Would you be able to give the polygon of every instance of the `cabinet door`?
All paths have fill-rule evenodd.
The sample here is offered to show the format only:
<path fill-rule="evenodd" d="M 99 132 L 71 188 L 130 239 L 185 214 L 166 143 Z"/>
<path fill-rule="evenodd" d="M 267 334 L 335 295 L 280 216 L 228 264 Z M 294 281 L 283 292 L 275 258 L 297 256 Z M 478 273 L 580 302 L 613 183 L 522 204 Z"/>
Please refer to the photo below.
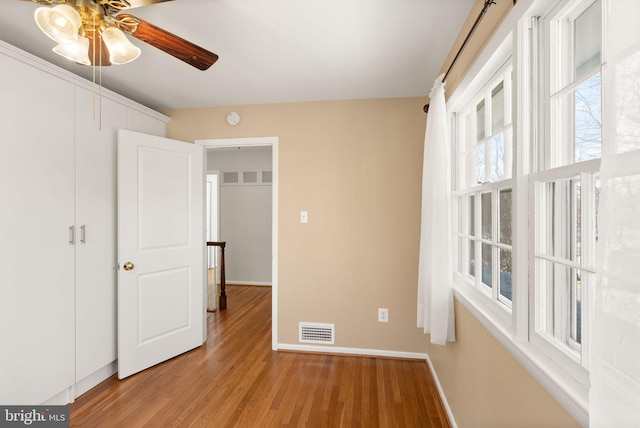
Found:
<path fill-rule="evenodd" d="M 127 127 L 127 107 L 110 99 L 80 88 L 76 88 L 76 225 L 79 231 L 76 254 L 76 381 L 80 381 L 117 359 L 116 338 L 117 331 L 116 308 L 116 154 L 117 129 Z"/>
<path fill-rule="evenodd" d="M 128 126 L 126 129 L 133 131 L 161 137 L 165 137 L 166 129 L 166 123 L 151 116 L 129 108 L 129 115 Z"/>
<path fill-rule="evenodd" d="M 0 53 L 0 330 L 1 350 L 0 357 L 0 404 L 36 404 L 47 400 L 74 384 L 74 249 L 69 228 L 74 222 L 74 89 L 72 84 Z"/>

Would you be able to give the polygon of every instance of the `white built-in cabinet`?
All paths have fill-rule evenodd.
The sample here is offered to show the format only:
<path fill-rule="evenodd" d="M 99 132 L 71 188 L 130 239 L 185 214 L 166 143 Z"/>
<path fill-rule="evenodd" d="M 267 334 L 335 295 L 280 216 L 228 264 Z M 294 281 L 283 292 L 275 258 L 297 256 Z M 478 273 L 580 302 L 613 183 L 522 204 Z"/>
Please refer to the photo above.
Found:
<path fill-rule="evenodd" d="M 116 153 L 117 129 L 127 129 L 163 137 L 168 118 L 89 82 L 31 56 L 0 41 L 0 404 L 66 404 L 116 371 L 116 292 Z"/>

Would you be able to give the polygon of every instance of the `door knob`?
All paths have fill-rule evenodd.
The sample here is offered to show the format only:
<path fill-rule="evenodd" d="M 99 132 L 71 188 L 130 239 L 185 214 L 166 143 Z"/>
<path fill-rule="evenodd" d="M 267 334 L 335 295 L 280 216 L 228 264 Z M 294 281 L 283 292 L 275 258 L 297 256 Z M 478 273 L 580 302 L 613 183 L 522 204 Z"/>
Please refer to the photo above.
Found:
<path fill-rule="evenodd" d="M 133 270 L 135 266 L 134 265 L 132 262 L 126 262 L 123 267 L 125 271 Z"/>

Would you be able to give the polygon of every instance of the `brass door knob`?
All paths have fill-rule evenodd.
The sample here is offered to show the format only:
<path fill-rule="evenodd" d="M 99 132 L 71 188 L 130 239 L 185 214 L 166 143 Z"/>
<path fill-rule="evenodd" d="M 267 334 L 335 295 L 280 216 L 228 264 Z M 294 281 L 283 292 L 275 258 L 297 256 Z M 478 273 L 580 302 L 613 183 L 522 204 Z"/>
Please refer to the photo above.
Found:
<path fill-rule="evenodd" d="M 129 271 L 129 270 L 133 270 L 135 266 L 134 265 L 132 262 L 126 262 L 124 265 L 124 270 Z"/>

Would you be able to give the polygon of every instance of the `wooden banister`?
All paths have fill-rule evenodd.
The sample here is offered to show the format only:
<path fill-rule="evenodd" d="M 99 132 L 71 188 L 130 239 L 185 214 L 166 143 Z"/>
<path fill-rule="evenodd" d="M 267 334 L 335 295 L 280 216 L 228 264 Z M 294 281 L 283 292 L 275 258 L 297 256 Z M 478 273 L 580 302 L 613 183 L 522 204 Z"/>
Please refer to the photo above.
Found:
<path fill-rule="evenodd" d="M 219 299 L 219 309 L 222 310 L 226 309 L 227 305 L 226 296 L 225 271 L 225 250 L 226 242 L 218 242 L 208 241 L 206 246 L 215 246 L 221 248 L 221 289 Z"/>

